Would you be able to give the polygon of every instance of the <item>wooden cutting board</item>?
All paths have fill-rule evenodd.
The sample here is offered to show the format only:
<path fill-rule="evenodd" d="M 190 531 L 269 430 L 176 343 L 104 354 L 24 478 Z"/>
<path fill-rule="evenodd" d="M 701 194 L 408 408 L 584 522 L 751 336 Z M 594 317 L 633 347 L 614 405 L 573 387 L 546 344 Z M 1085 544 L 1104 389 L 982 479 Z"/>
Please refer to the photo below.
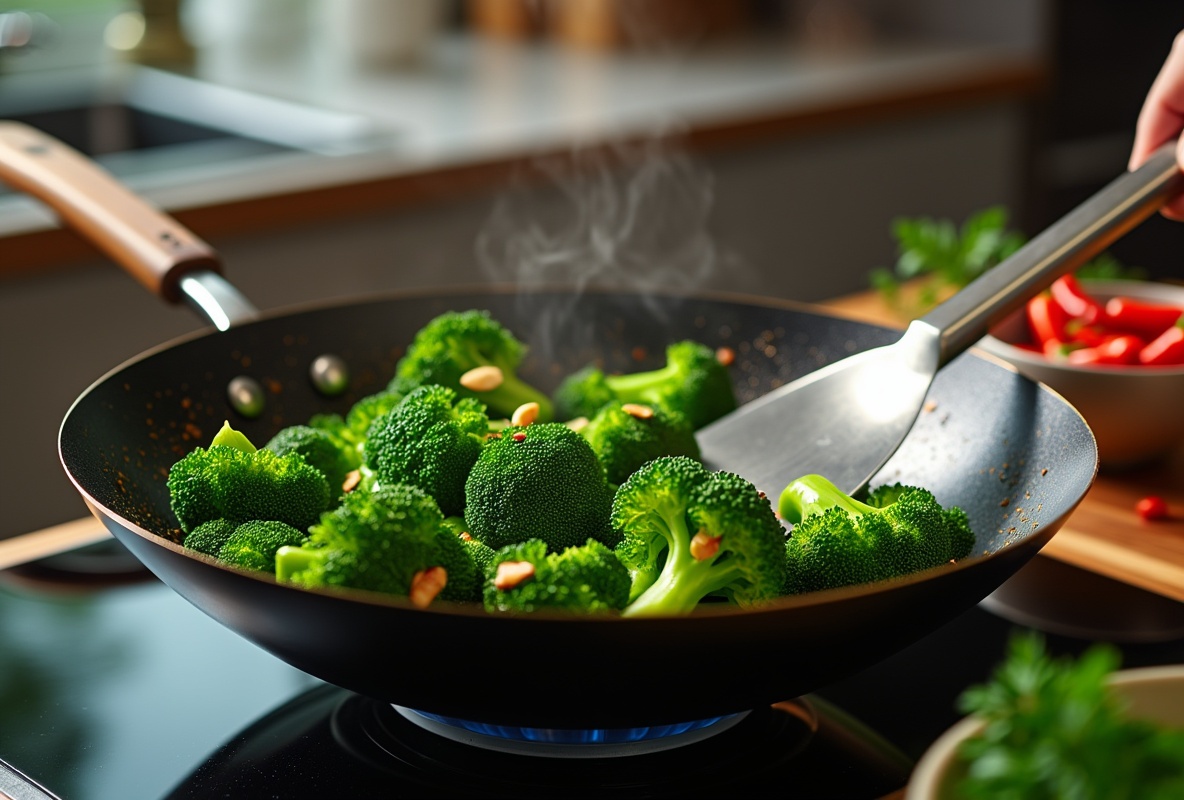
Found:
<path fill-rule="evenodd" d="M 1041 555 L 1057 559 L 1075 566 L 1184 603 L 1184 447 L 1180 447 L 1158 463 L 1120 472 L 1102 471 L 1080 505 L 1041 551 Z M 903 328 L 906 323 L 884 304 L 875 292 L 863 292 L 818 304 L 827 310 L 848 317 L 877 324 Z M 1166 499 L 1171 516 L 1168 520 L 1142 521 L 1134 508 L 1140 498 L 1153 494 Z"/>

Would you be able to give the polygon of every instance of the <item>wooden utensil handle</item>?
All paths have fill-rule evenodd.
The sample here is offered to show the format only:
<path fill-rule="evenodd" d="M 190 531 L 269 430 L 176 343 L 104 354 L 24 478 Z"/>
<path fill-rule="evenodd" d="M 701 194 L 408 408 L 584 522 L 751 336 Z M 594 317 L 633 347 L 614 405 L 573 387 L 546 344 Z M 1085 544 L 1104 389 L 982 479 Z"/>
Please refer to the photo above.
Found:
<path fill-rule="evenodd" d="M 17 122 L 0 121 L 0 179 L 46 203 L 72 228 L 94 243 L 150 290 L 174 304 L 183 298 L 177 284 L 185 274 L 200 270 L 222 273 L 220 258 L 214 249 L 170 217 L 161 213 L 133 194 L 94 162 L 63 143 L 32 127 Z"/>

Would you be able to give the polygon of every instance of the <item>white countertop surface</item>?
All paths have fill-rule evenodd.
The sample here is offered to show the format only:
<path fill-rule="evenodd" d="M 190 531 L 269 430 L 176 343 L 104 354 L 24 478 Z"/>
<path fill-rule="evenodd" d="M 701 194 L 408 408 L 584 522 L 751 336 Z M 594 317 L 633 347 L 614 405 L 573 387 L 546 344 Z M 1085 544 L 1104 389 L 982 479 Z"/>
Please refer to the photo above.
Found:
<path fill-rule="evenodd" d="M 1033 53 L 1000 47 L 882 44 L 837 52 L 816 52 L 783 39 L 714 46 L 691 54 L 578 51 L 547 43 L 516 44 L 459 34 L 441 38 L 419 63 L 401 68 L 363 69 L 333 59 L 323 52 L 258 53 L 234 47 L 202 50 L 191 72 L 196 80 L 245 93 L 240 121 L 264 107 L 249 96 L 264 96 L 288 102 L 292 111 L 334 112 L 333 123 L 346 132 L 370 129 L 383 135 L 339 144 L 319 154 L 294 149 L 249 161 L 155 169 L 127 178 L 129 186 L 169 212 L 391 177 L 419 175 L 468 164 L 505 160 L 623 137 L 689 131 L 873 105 L 892 97 L 938 96 L 1003 75 L 1038 72 L 1040 62 Z M 26 197 L 0 197 L 0 237 L 56 227 L 52 214 Z M 52 82 L 55 76 L 17 75 L 0 79 L 0 87 L 15 80 Z M 109 65 L 91 75 L 121 75 L 121 65 Z M 262 113 L 274 120 L 283 116 L 281 104 Z"/>

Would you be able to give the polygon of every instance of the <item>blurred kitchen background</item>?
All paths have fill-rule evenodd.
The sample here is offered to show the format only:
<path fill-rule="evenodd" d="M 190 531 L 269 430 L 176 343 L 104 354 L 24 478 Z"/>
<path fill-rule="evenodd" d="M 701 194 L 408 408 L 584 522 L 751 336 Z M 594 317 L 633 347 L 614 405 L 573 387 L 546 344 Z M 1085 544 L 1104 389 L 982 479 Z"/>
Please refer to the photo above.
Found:
<path fill-rule="evenodd" d="M 402 289 L 495 282 L 605 284 L 634 289 L 718 289 L 813 302 L 868 289 L 870 272 L 896 260 L 890 225 L 900 215 L 962 219 L 985 206 L 1005 205 L 1015 228 L 1031 236 L 1125 168 L 1138 109 L 1184 18 L 1179 0 L 735 0 L 103 0 L 32 0 L 0 5 L 0 117 L 35 124 L 95 156 L 146 198 L 174 214 L 223 253 L 227 276 L 261 309 Z M 56 460 L 56 428 L 72 400 L 93 381 L 125 360 L 203 324 L 189 312 L 153 298 L 34 201 L 0 189 L 0 363 L 3 368 L 0 539 L 86 515 Z M 1184 279 L 1184 226 L 1155 217 L 1113 249 L 1118 260 L 1159 278 Z"/>

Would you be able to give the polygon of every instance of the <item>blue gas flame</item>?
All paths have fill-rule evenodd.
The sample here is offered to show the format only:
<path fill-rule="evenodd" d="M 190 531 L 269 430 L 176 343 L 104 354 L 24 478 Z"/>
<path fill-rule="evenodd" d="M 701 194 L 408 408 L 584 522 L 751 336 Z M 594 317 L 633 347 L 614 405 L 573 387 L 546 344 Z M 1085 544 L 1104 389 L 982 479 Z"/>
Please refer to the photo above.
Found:
<path fill-rule="evenodd" d="M 737 715 L 720 716 L 680 723 L 632 728 L 602 728 L 580 729 L 522 727 L 484 723 L 416 710 L 416 713 L 432 721 L 482 735 L 513 741 L 579 745 L 584 744 L 618 744 L 657 740 L 706 728 Z"/>

